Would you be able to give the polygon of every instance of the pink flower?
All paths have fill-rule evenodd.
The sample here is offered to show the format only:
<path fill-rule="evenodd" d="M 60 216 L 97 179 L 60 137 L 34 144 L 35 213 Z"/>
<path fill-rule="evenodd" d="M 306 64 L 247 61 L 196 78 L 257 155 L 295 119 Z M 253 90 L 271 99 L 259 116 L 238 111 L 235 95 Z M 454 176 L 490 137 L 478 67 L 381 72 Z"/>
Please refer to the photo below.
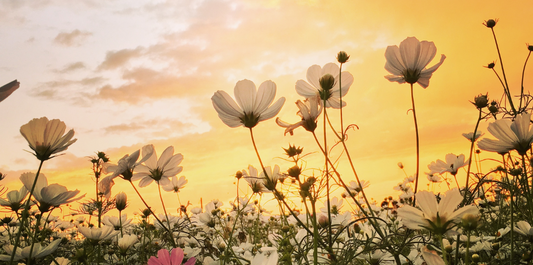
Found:
<path fill-rule="evenodd" d="M 181 265 L 184 257 L 184 253 L 182 249 L 180 248 L 174 248 L 169 255 L 169 253 L 166 249 L 162 249 L 158 251 L 158 257 L 152 256 L 148 261 L 148 265 Z M 193 257 L 186 262 L 182 264 L 184 265 L 194 265 L 196 261 L 197 260 Z"/>

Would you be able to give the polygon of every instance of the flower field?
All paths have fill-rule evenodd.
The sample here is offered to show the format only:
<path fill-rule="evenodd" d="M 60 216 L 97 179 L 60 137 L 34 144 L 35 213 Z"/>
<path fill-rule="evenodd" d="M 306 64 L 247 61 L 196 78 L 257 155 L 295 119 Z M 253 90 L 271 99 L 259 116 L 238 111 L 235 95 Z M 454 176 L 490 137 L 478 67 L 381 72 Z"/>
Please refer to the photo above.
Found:
<path fill-rule="evenodd" d="M 178 193 L 187 187 L 188 180 L 181 173 L 184 156 L 169 145 L 160 155 L 151 143 L 121 158 L 110 158 L 103 151 L 90 158 L 96 193 L 83 195 L 47 177 L 42 165 L 56 158 L 77 141 L 74 130 L 58 119 L 36 118 L 21 126 L 20 131 L 38 162 L 36 171 L 20 175 L 20 189 L 10 190 L 0 185 L 0 205 L 3 211 L 0 221 L 0 264 L 146 264 L 151 265 L 202 264 L 206 265 L 231 264 L 247 265 L 300 264 L 370 265 L 385 264 L 447 265 L 472 264 L 532 264 L 533 238 L 533 131 L 531 127 L 532 97 L 523 86 L 527 65 L 533 46 L 528 44 L 520 89 L 509 87 L 494 28 L 499 22 L 490 18 L 483 25 L 493 33 L 498 61 L 485 66 L 495 74 L 502 89 L 502 96 L 482 94 L 472 99 L 470 106 L 478 112 L 478 117 L 471 117 L 472 131 L 462 134 L 470 147 L 468 154 L 450 154 L 427 165 L 428 173 L 420 163 L 419 127 L 414 91 L 419 87 L 431 89 L 430 80 L 447 58 L 443 54 L 437 63 L 431 63 L 437 55 L 437 46 L 432 42 L 409 37 L 397 45 L 388 46 L 385 51 L 385 69 L 390 73 L 384 79 L 410 89 L 414 134 L 416 141 L 416 168 L 409 175 L 400 162 L 399 169 L 407 173 L 394 189 L 401 193 L 378 202 L 369 199 L 365 190 L 370 184 L 368 177 L 359 175 L 346 142 L 351 131 L 358 127 L 343 119 L 343 109 L 348 103 L 344 99 L 354 82 L 354 75 L 342 69 L 351 56 L 342 51 L 337 54 L 336 62 L 308 67 L 306 78 L 296 81 L 295 90 L 301 98 L 295 102 L 299 110 L 295 117 L 276 117 L 286 102 L 284 97 L 276 98 L 277 86 L 272 80 L 258 84 L 246 79 L 236 83 L 233 97 L 223 90 L 213 92 L 212 104 L 221 121 L 233 130 L 248 130 L 250 135 L 248 146 L 257 157 L 257 164 L 235 174 L 236 183 L 247 183 L 250 191 L 245 197 L 237 191 L 231 202 L 215 200 L 199 206 L 181 205 L 178 214 L 167 213 L 162 192 Z M 264 122 L 273 122 L 274 117 L 283 133 L 314 139 L 317 145 L 308 147 L 290 146 L 284 148 L 284 158 L 293 165 L 285 168 L 265 164 L 254 133 Z M 132 196 L 139 197 L 144 205 L 139 219 L 124 213 Z M 157 185 L 160 201 L 144 200 L 142 187 Z M 16 80 L 0 88 L 0 101 L 4 100 L 20 86 Z M 425 177 L 432 183 L 444 183 L 446 188 L 440 191 L 425 190 L 418 182 Z M 273 196 L 277 209 L 273 212 L 266 210 L 261 199 L 265 193 Z M 130 194 L 113 190 L 114 182 L 129 182 L 135 192 Z M 78 212 L 58 218 L 58 212 L 68 204 L 79 204 Z M 320 156 L 324 161 L 319 165 L 307 165 L 307 155 Z M 480 121 L 490 121 L 487 135 L 478 130 Z M 346 162 L 351 174 L 339 173 L 339 161 Z M 155 205 L 164 209 L 160 214 L 153 211 Z"/>

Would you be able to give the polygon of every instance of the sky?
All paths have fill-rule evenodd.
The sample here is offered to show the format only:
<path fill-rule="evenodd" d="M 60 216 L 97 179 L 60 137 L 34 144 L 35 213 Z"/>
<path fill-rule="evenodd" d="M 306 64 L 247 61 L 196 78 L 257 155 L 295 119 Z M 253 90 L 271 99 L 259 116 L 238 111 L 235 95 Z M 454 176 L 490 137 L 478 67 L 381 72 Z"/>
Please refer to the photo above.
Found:
<path fill-rule="evenodd" d="M 512 93 L 519 93 L 521 71 L 528 52 L 526 43 L 533 42 L 533 28 L 528 26 L 533 5 L 528 1 L 348 1 L 216 0 L 192 1 L 0 0 L 0 30 L 3 39 L 0 51 L 0 84 L 17 79 L 21 87 L 0 104 L 2 116 L 0 172 L 8 176 L 1 183 L 10 189 L 20 189 L 19 175 L 24 172 L 37 170 L 38 163 L 18 129 L 33 118 L 45 117 L 63 120 L 69 129 L 74 129 L 77 140 L 63 155 L 45 162 L 43 172 L 51 183 L 58 183 L 87 194 L 85 199 L 94 198 L 94 186 L 89 159 L 98 151 L 106 152 L 114 162 L 147 144 L 154 144 L 158 154 L 171 145 L 184 156 L 182 176 L 186 176 L 189 184 L 178 194 L 182 204 L 189 202 L 196 207 L 216 198 L 227 204 L 236 196 L 235 171 L 259 165 L 246 128 L 228 128 L 218 117 L 210 98 L 219 89 L 232 95 L 236 81 L 250 79 L 258 86 L 266 79 L 277 83 L 277 97 L 286 97 L 286 102 L 278 116 L 285 121 L 297 123 L 295 82 L 306 77 L 307 67 L 333 62 L 338 51 L 345 51 L 352 57 L 342 68 L 354 75 L 354 82 L 345 98 L 345 124 L 356 124 L 359 129 L 350 131 L 347 144 L 360 178 L 371 182 L 367 193 L 378 202 L 386 196 L 396 194 L 393 187 L 404 179 L 405 173 L 396 166 L 402 161 L 409 176 L 415 173 L 415 142 L 409 85 L 387 82 L 384 55 L 387 45 L 397 45 L 408 36 L 435 42 L 437 49 L 436 63 L 443 53 L 448 58 L 434 74 L 427 89 L 415 86 L 415 97 L 421 142 L 421 172 L 428 171 L 427 165 L 449 153 L 468 155 L 470 144 L 461 134 L 473 131 L 478 112 L 469 101 L 481 93 L 498 100 L 503 92 L 493 72 L 483 66 L 494 61 L 499 63 L 491 31 L 482 24 L 486 19 L 500 19 L 495 28 Z M 259 150 L 266 165 L 279 164 L 283 171 L 293 165 L 284 160 L 283 149 L 290 144 L 305 147 L 307 174 L 312 175 L 323 163 L 312 136 L 300 127 L 291 137 L 271 119 L 261 123 L 253 129 Z M 144 208 L 128 184 L 118 178 L 112 192 L 125 191 L 129 194 L 131 212 Z M 156 184 L 140 190 L 153 207 L 160 210 Z M 168 211 L 174 214 L 179 205 L 176 194 L 166 192 L 164 196 Z M 339 170 L 347 182 L 354 180 L 343 155 L 340 160 Z M 532 69 L 527 68 L 525 82 L 526 91 L 531 85 Z M 250 193 L 244 185 L 239 185 L 240 195 Z M 489 122 L 481 121 L 480 128 L 484 133 Z M 264 195 L 263 202 L 272 204 L 272 198 Z M 421 174 L 422 188 L 428 182 Z"/>

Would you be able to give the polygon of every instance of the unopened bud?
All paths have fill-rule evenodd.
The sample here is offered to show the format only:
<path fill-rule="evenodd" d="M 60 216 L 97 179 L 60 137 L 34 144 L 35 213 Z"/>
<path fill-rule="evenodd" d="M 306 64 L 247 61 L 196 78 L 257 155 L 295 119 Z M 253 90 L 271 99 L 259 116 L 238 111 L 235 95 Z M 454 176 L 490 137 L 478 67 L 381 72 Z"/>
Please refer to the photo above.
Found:
<path fill-rule="evenodd" d="M 461 222 L 464 229 L 468 231 L 471 231 L 476 229 L 478 225 L 479 217 L 475 215 L 471 214 L 465 214 L 462 218 Z"/>
<path fill-rule="evenodd" d="M 296 166 L 294 166 L 288 169 L 288 175 L 295 178 L 298 178 L 301 173 L 301 171 L 300 167 Z"/>
<path fill-rule="evenodd" d="M 478 262 L 480 261 L 480 256 L 477 254 L 473 254 L 472 257 L 472 261 L 477 263 Z"/>
<path fill-rule="evenodd" d="M 490 19 L 486 21 L 484 22 L 486 23 L 483 23 L 486 27 L 491 28 L 492 28 L 497 24 L 498 20 L 499 19 Z"/>
<path fill-rule="evenodd" d="M 243 173 L 241 171 L 237 171 L 235 175 L 236 178 L 239 179 L 243 177 Z"/>
<path fill-rule="evenodd" d="M 474 98 L 474 102 L 471 102 L 477 107 L 475 108 L 481 109 L 487 107 L 489 102 L 488 99 L 487 94 L 485 95 L 480 94 Z"/>
<path fill-rule="evenodd" d="M 340 51 L 337 56 L 337 61 L 342 64 L 342 63 L 346 63 L 349 60 L 350 56 L 344 51 Z"/>

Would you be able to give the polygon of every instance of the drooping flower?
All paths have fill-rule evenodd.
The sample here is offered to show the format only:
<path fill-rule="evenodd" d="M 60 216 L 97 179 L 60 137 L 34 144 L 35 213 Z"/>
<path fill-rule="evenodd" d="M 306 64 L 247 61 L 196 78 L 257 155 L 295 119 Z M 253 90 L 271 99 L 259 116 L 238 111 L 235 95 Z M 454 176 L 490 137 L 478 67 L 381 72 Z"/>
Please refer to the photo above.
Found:
<path fill-rule="evenodd" d="M 170 192 L 172 191 L 178 193 L 188 182 L 188 180 L 184 177 L 186 176 L 181 176 L 178 180 L 177 176 L 173 176 L 171 181 L 167 184 L 162 186 L 162 188 L 166 191 Z"/>
<path fill-rule="evenodd" d="M 466 155 L 462 154 L 458 156 L 454 154 L 450 153 L 448 154 L 447 154 L 445 158 L 446 162 L 445 162 L 441 160 L 440 159 L 435 162 L 431 162 L 428 166 L 428 167 L 431 171 L 429 174 L 439 173 L 440 174 L 447 172 L 451 173 L 454 177 L 457 173 L 458 169 L 467 165 L 468 165 L 469 161 L 470 160 L 465 160 L 465 156 Z"/>
<path fill-rule="evenodd" d="M 12 94 L 15 90 L 19 88 L 20 83 L 16 80 L 13 81 L 1 87 L 0 88 L 0 102 L 2 101 Z"/>
<path fill-rule="evenodd" d="M 400 43 L 400 46 L 388 46 L 386 50 L 385 55 L 387 61 L 385 67 L 388 72 L 392 74 L 384 77 L 392 82 L 404 83 L 406 82 L 412 84 L 417 83 L 425 89 L 429 84 L 429 80 L 434 72 L 438 69 L 445 59 L 446 55 L 441 55 L 440 62 L 429 68 L 425 67 L 432 61 L 436 54 L 436 47 L 433 42 L 424 41 L 420 42 L 416 37 L 409 37 Z"/>
<path fill-rule="evenodd" d="M 478 210 L 475 206 L 469 205 L 456 210 L 457 206 L 461 203 L 463 197 L 457 188 L 455 188 L 445 192 L 444 196 L 438 204 L 434 193 L 427 191 L 420 191 L 416 193 L 416 202 L 420 209 L 418 209 L 409 205 L 405 205 L 397 210 L 399 217 L 403 219 L 403 224 L 409 228 L 417 230 L 422 229 L 427 229 L 436 233 L 442 235 L 458 223 L 465 214 L 471 214 L 475 216 L 479 214 Z"/>
<path fill-rule="evenodd" d="M 326 107 L 331 107 L 337 109 L 341 107 L 340 101 L 341 93 L 343 98 L 347 93 L 354 80 L 353 76 L 349 72 L 345 71 L 341 73 L 341 87 L 339 87 L 339 66 L 334 63 L 329 63 L 321 67 L 318 65 L 314 65 L 308 68 L 307 73 L 307 82 L 303 80 L 298 80 L 295 87 L 298 94 L 306 98 L 318 97 L 322 101 L 326 101 Z M 343 100 L 342 104 L 343 108 L 347 103 Z"/>
<path fill-rule="evenodd" d="M 148 260 L 148 264 L 146 265 L 181 265 L 184 258 L 184 253 L 182 249 L 180 248 L 175 248 L 171 251 L 170 255 L 168 250 L 164 249 L 159 250 L 158 253 L 158 257 L 153 256 Z M 192 256 L 187 262 L 183 263 L 183 265 L 192 265 L 196 263 L 196 259 Z"/>
<path fill-rule="evenodd" d="M 85 194 L 78 197 L 74 197 L 80 193 L 80 190 L 70 191 L 64 186 L 55 183 L 48 185 L 47 179 L 44 174 L 40 173 L 35 186 L 34 190 L 33 195 L 39 204 L 39 209 L 41 212 L 45 212 L 49 211 L 52 207 L 59 207 L 60 205 L 69 203 L 83 198 Z M 31 190 L 33 184 L 35 180 L 36 175 L 33 173 L 27 172 L 29 173 L 23 173 L 20 178 L 21 181 L 28 190 Z"/>
<path fill-rule="evenodd" d="M 276 92 L 276 84 L 269 80 L 262 83 L 257 91 L 255 84 L 251 81 L 246 79 L 237 82 L 234 91 L 236 102 L 225 91 L 219 90 L 211 98 L 214 107 L 223 123 L 232 128 L 243 126 L 249 128 L 255 127 L 260 122 L 272 118 L 279 113 L 285 101 L 284 97 L 280 98 L 272 105 Z"/>
<path fill-rule="evenodd" d="M 177 166 L 183 161 L 183 155 L 180 153 L 174 155 L 174 147 L 170 146 L 166 148 L 158 159 L 157 154 L 155 150 L 152 145 L 153 153 L 142 165 L 137 165 L 137 173 L 133 176 L 132 181 L 140 180 L 139 187 L 146 187 L 155 180 L 157 182 L 161 185 L 164 186 L 170 183 L 170 178 L 178 174 L 183 170 L 183 166 Z"/>
<path fill-rule="evenodd" d="M 29 258 L 31 253 L 31 259 L 39 259 L 47 256 L 52 253 L 58 248 L 60 243 L 61 243 L 61 239 L 57 239 L 52 241 L 48 246 L 44 247 L 39 243 L 34 244 L 32 250 L 32 246 L 28 246 L 23 248 L 17 248 L 14 257 L 13 261 L 26 260 Z M 4 250 L 9 255 L 0 255 L 0 261 L 9 261 L 13 252 L 14 246 L 12 245 L 4 245 Z"/>
<path fill-rule="evenodd" d="M 64 135 L 66 128 L 65 123 L 57 119 L 49 120 L 45 117 L 32 120 L 20 128 L 20 132 L 27 141 L 37 159 L 44 161 L 54 157 L 53 155 L 66 150 L 73 143 L 78 139 L 72 139 L 74 132 L 72 129 Z"/>
<path fill-rule="evenodd" d="M 294 124 L 290 124 L 283 121 L 278 118 L 276 119 L 276 123 L 280 126 L 286 128 L 285 135 L 289 133 L 293 136 L 293 131 L 297 128 L 301 126 L 306 130 L 313 133 L 317 126 L 316 120 L 321 113 L 322 109 L 322 102 L 319 97 L 314 97 L 308 98 L 303 101 L 299 100 L 296 103 L 299 109 L 300 110 L 296 113 L 301 117 L 301 121 Z"/>
<path fill-rule="evenodd" d="M 478 146 L 480 149 L 501 154 L 505 154 L 512 150 L 516 150 L 521 155 L 525 155 L 530 148 L 533 141 L 533 128 L 530 128 L 530 114 L 526 114 L 522 113 L 517 115 L 514 121 L 512 121 L 505 119 L 498 120 L 490 124 L 487 129 L 497 140 L 484 138 L 478 142 Z"/>

